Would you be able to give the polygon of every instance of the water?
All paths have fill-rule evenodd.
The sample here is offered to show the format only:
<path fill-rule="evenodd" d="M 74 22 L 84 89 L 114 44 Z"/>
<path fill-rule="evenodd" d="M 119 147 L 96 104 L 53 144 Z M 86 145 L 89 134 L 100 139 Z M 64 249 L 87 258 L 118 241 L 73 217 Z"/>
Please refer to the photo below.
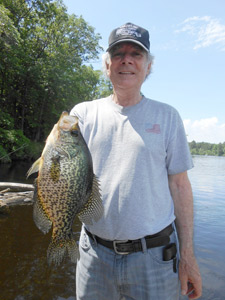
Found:
<path fill-rule="evenodd" d="M 0 226 L 1 230 L 0 241 L 0 300 L 63 300 L 67 299 L 71 300 L 75 300 L 75 266 L 67 259 L 61 267 L 48 267 L 46 260 L 46 250 L 48 246 L 50 238 L 50 234 L 44 235 L 35 227 L 32 218 L 32 206 L 22 206 L 11 209 L 8 215 L 0 215 Z M 188 173 L 193 187 L 195 212 L 194 216 L 195 242 L 195 251 L 200 268 L 203 280 L 203 293 L 202 300 L 225 300 L 225 294 L 225 187 L 225 157 L 217 157 L 195 156 L 194 159 L 195 168 Z M 30 166 L 24 163 L 19 164 L 15 167 L 11 167 L 0 165 L 0 181 L 26 182 L 25 174 Z M 80 222 L 76 221 L 74 227 L 74 232 L 79 232 L 80 228 Z"/>
<path fill-rule="evenodd" d="M 19 206 L 15 207 L 11 207 L 9 212 L 4 215 L 0 214 L 0 296 L 0 300 L 75 300 L 75 266 L 68 258 L 60 267 L 48 266 L 46 258 L 46 252 L 49 244 L 51 233 L 45 235 L 37 229 L 32 218 L 32 206 Z M 0 165 L 0 181 L 23 183 L 34 183 L 32 178 L 26 180 L 26 174 L 31 164 L 29 163 L 19 163 L 14 165 Z M 74 232 L 80 232 L 80 222 L 76 220 L 74 226 Z"/>
<path fill-rule="evenodd" d="M 48 267 L 46 259 L 46 252 L 50 239 L 50 234 L 43 235 L 36 227 L 33 223 L 32 216 L 32 206 L 23 206 L 12 209 L 9 216 L 0 217 L 0 226 L 1 230 L 0 245 L 0 300 L 28 300 L 75 299 L 75 281 L 74 277 L 75 271 L 75 265 L 67 261 L 59 267 Z"/>
<path fill-rule="evenodd" d="M 225 157 L 217 157 L 195 156 L 194 159 L 195 168 L 188 172 L 192 185 L 194 197 L 194 207 L 195 211 L 194 218 L 195 225 L 194 223 L 195 236 L 194 236 L 196 255 L 199 263 L 203 281 L 203 295 L 201 299 L 208 300 L 225 300 L 225 214 Z"/>

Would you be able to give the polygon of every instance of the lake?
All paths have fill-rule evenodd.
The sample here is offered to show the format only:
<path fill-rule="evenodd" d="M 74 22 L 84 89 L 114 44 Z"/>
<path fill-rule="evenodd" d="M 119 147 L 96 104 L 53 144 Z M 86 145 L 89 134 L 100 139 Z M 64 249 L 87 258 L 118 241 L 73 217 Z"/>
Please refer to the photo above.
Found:
<path fill-rule="evenodd" d="M 0 215 L 0 226 L 1 230 L 0 243 L 0 300 L 63 300 L 67 299 L 71 300 L 75 300 L 75 266 L 68 259 L 59 267 L 48 267 L 46 259 L 46 250 L 48 246 L 50 238 L 50 234 L 44 235 L 36 228 L 32 219 L 32 206 L 22 206 L 9 209 L 9 213 L 5 215 Z M 194 238 L 196 255 L 200 268 L 203 280 L 203 293 L 202 300 L 225 300 L 225 294 L 225 186 L 225 157 L 193 156 L 195 167 L 188 172 L 192 184 L 194 197 L 194 225 L 195 233 Z M 25 175 L 30 165 L 23 163 L 19 163 L 13 166 L 0 165 L 0 181 L 19 182 L 32 183 L 31 178 L 26 182 Z M 78 234 L 80 230 L 80 224 L 77 220 L 74 225 L 74 231 Z"/>
<path fill-rule="evenodd" d="M 225 157 L 194 156 L 193 158 L 195 167 L 189 173 L 189 177 L 192 184 L 194 199 L 194 227 L 195 233 L 194 238 L 196 255 L 199 263 L 203 281 L 203 297 L 200 299 L 209 300 L 225 300 L 225 214 Z"/>

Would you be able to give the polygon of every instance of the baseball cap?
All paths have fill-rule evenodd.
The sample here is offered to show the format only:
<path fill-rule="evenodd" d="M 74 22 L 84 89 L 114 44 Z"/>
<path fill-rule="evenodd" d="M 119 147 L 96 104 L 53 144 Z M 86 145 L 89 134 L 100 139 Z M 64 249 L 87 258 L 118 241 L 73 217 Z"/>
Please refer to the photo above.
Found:
<path fill-rule="evenodd" d="M 150 49 L 149 32 L 145 29 L 129 22 L 113 30 L 110 35 L 108 41 L 109 45 L 106 51 L 108 51 L 115 45 L 122 42 L 132 42 L 137 44 L 147 51 L 147 52 L 151 50 Z"/>

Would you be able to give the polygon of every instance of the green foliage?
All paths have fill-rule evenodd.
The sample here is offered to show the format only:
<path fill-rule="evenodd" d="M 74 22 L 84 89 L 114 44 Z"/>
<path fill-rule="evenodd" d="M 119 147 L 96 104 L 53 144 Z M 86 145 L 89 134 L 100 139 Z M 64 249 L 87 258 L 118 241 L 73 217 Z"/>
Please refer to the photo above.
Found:
<path fill-rule="evenodd" d="M 1 31 L 2 35 L 8 37 L 13 37 L 3 39 L 1 46 L 0 61 L 1 68 L 0 87 L 0 95 L 3 109 L 11 115 L 15 121 L 15 125 L 16 129 L 21 129 L 27 137 L 38 140 L 43 139 L 46 129 L 50 129 L 63 110 L 69 109 L 75 104 L 86 99 L 91 99 L 95 85 L 91 88 L 87 85 L 93 81 L 97 81 L 98 77 L 93 70 L 87 68 L 84 64 L 91 59 L 96 59 L 101 49 L 98 44 L 100 36 L 94 33 L 94 28 L 87 24 L 82 17 L 71 16 L 66 13 L 66 9 L 61 1 L 53 1 L 47 0 L 43 1 L 33 0 L 29 1 L 17 0 L 2 0 L 2 19 L 6 20 L 12 27 L 2 26 Z M 16 43 L 11 42 L 10 55 L 9 54 L 8 40 L 12 41 L 16 40 Z"/>
<path fill-rule="evenodd" d="M 111 81 L 108 79 L 106 79 L 104 75 L 102 75 L 100 71 L 96 71 L 98 72 L 99 80 L 97 88 L 96 93 L 97 94 L 95 98 L 106 97 L 113 93 L 113 89 Z"/>
<path fill-rule="evenodd" d="M 0 162 L 3 163 L 10 163 L 11 161 L 10 157 L 4 148 L 0 145 Z"/>
<path fill-rule="evenodd" d="M 0 128 L 5 129 L 13 129 L 14 127 L 14 119 L 6 112 L 0 111 Z"/>
<path fill-rule="evenodd" d="M 225 156 L 225 141 L 224 143 L 214 144 L 204 142 L 198 143 L 197 143 L 194 141 L 193 141 L 189 143 L 190 149 L 192 155 L 204 155 L 221 156 Z"/>
<path fill-rule="evenodd" d="M 13 129 L 14 130 L 9 130 L 1 129 L 0 127 L 0 141 L 1 149 L 2 149 L 0 158 L 1 160 L 9 157 L 11 161 L 12 160 L 23 159 L 27 159 L 31 157 L 32 149 L 32 144 L 28 138 L 24 136 L 24 135 L 21 130 L 17 130 Z M 6 153 L 8 154 L 6 157 Z"/>
<path fill-rule="evenodd" d="M 1 108 L 0 117 L 0 129 L 11 130 L 11 134 L 4 132 L 5 144 L 0 144 L 5 150 L 11 152 L 24 144 L 18 143 L 17 137 L 22 139 L 26 137 L 30 140 L 43 141 L 46 137 L 63 110 L 70 110 L 76 103 L 100 97 L 110 92 L 110 87 L 106 85 L 100 72 L 87 65 L 89 61 L 98 58 L 98 54 L 102 49 L 99 45 L 100 36 L 95 31 L 82 17 L 67 14 L 66 8 L 60 0 L 55 1 L 49 0 L 42 1 L 38 0 L 0 0 L 0 104 Z M 14 157 L 18 157 L 26 154 L 27 149 L 15 151 Z M 9 139 L 7 144 L 5 138 Z"/>
<path fill-rule="evenodd" d="M 17 44 L 20 40 L 20 35 L 15 26 L 14 25 L 13 21 L 10 18 L 10 11 L 1 4 L 0 5 L 0 46 L 1 48 L 6 47 L 9 51 L 11 46 L 12 45 Z"/>

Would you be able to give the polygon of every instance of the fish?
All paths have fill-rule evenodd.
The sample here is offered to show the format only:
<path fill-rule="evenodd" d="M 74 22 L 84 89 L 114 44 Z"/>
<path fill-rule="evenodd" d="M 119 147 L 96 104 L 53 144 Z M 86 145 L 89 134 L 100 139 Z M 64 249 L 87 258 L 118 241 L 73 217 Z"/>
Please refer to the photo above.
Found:
<path fill-rule="evenodd" d="M 34 184 L 35 187 L 33 199 L 33 220 L 37 227 L 45 234 L 52 228 L 51 240 L 47 252 L 47 260 L 49 265 L 53 264 L 60 265 L 67 255 L 70 257 L 71 261 L 75 263 L 79 257 L 79 250 L 73 233 L 72 226 L 76 215 L 84 224 L 93 224 L 93 221 L 97 222 L 103 216 L 103 206 L 99 181 L 93 171 L 93 166 L 91 154 L 80 130 L 77 117 L 69 115 L 68 112 L 63 112 L 47 138 L 45 146 L 39 159 L 35 161 L 27 173 L 28 178 L 32 173 L 39 172 Z"/>

